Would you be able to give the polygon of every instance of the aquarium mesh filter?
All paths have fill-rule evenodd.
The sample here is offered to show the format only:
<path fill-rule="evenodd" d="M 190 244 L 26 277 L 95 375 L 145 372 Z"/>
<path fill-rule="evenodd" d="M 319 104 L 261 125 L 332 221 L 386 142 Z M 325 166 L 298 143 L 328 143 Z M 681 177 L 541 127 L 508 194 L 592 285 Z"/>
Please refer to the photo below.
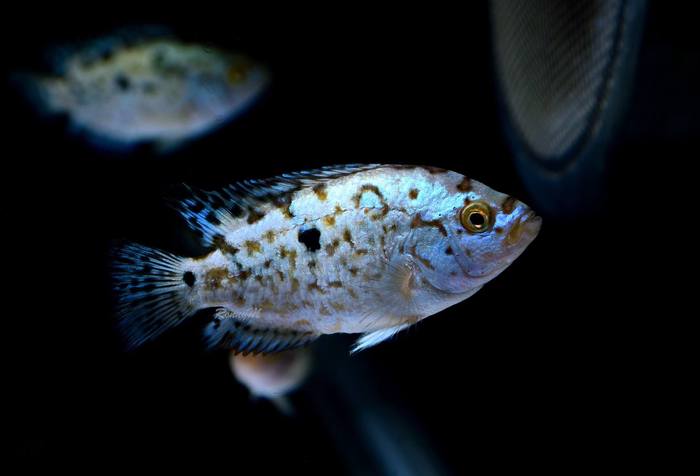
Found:
<path fill-rule="evenodd" d="M 542 159 L 551 160 L 566 153 L 594 121 L 599 109 L 605 102 L 607 73 L 615 56 L 613 51 L 618 28 L 617 18 L 622 4 L 621 0 L 575 1 L 529 0 L 525 1 L 493 0 L 492 11 L 496 67 L 507 107 L 520 133 L 534 153 Z"/>
<path fill-rule="evenodd" d="M 492 0 L 490 9 L 492 28 L 493 58 L 504 128 L 514 154 L 516 164 L 537 205 L 546 212 L 563 216 L 572 215 L 601 202 L 599 191 L 604 189 L 602 178 L 607 167 L 606 147 L 613 137 L 632 90 L 633 72 L 641 39 L 646 1 L 641 0 Z"/>

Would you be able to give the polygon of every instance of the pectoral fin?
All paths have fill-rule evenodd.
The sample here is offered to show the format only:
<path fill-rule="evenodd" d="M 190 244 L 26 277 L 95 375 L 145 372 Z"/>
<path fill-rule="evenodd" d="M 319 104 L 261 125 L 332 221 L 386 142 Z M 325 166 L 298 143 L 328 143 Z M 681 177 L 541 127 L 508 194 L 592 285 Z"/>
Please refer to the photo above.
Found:
<path fill-rule="evenodd" d="M 351 350 L 351 354 L 371 347 L 389 339 L 399 332 L 411 326 L 411 323 L 406 323 L 397 326 L 368 333 L 365 333 L 356 341 Z"/>

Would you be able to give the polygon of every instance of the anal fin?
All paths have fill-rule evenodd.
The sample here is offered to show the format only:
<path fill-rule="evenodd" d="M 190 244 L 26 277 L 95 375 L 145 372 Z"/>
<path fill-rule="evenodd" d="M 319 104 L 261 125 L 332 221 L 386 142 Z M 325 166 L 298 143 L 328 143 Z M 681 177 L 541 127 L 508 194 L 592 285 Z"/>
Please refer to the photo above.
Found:
<path fill-rule="evenodd" d="M 220 348 L 232 350 L 237 353 L 247 354 L 268 353 L 279 352 L 285 350 L 307 346 L 321 335 L 310 331 L 303 331 L 281 328 L 273 328 L 261 326 L 251 322 L 246 318 L 226 309 L 219 309 L 214 318 L 206 327 L 204 331 L 204 339 L 207 346 L 212 349 Z"/>

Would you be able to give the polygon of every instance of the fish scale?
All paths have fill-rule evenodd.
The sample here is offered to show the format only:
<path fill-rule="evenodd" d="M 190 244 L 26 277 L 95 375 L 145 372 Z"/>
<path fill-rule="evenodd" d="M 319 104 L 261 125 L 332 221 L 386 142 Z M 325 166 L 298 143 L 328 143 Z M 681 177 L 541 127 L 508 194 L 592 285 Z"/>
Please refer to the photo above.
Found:
<path fill-rule="evenodd" d="M 170 298 L 191 309 L 218 308 L 213 324 L 204 331 L 209 346 L 239 347 L 246 352 L 281 350 L 310 342 L 324 333 L 364 333 L 356 347 L 363 348 L 385 339 L 420 320 L 469 297 L 509 265 L 537 235 L 541 221 L 525 204 L 460 174 L 433 167 L 370 164 L 331 167 L 234 185 L 220 192 L 195 192 L 181 203 L 180 213 L 212 251 L 201 258 L 178 258 L 169 278 L 172 282 L 179 273 L 190 273 L 188 281 L 179 283 Z M 119 316 L 137 330 L 151 320 L 164 320 L 143 311 L 147 298 L 120 304 Z M 150 325 L 148 334 L 140 338 L 138 330 L 130 332 L 132 346 L 155 336 Z M 482 228 L 469 222 L 477 213 Z M 167 318 L 168 327 L 181 320 L 182 312 L 177 319 Z M 127 273 L 118 273 L 116 281 L 124 283 Z M 120 289 L 124 296 L 139 289 Z"/>

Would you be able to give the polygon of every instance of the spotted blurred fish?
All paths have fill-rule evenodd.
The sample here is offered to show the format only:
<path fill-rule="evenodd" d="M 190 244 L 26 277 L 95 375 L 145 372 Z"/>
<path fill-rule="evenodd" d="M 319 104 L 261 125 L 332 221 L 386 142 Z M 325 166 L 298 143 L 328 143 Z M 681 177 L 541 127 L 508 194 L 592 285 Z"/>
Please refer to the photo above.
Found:
<path fill-rule="evenodd" d="M 266 180 L 249 180 L 216 192 L 195 192 L 178 206 L 181 214 L 211 251 L 204 256 L 189 259 L 131 243 L 116 251 L 115 285 L 118 296 L 118 314 L 129 345 L 135 347 L 184 321 L 198 309 L 215 308 L 215 316 L 204 332 L 208 346 L 229 348 L 242 352 L 274 352 L 307 344 L 325 333 L 362 333 L 355 351 L 378 343 L 419 321 L 469 297 L 511 264 L 537 236 L 541 221 L 527 205 L 460 174 L 439 168 L 401 165 L 350 165 L 289 174 Z"/>
<path fill-rule="evenodd" d="M 138 38 L 133 36 L 127 41 L 120 37 L 102 39 L 74 52 L 56 54 L 57 74 L 51 76 L 31 75 L 19 75 L 25 89 L 44 112 L 66 114 L 77 130 L 85 132 L 93 143 L 118 149 L 144 142 L 152 142 L 161 150 L 170 150 L 187 140 L 208 132 L 236 116 L 252 103 L 265 87 L 268 76 L 264 68 L 243 56 L 196 44 L 182 42 L 168 36 Z"/>
<path fill-rule="evenodd" d="M 268 399 L 283 413 L 288 414 L 293 413 L 291 404 L 288 399 L 288 395 L 298 389 L 309 375 L 311 366 L 311 354 L 309 348 L 298 348 L 271 354 L 245 355 L 232 350 L 230 357 L 230 365 L 235 378 L 248 389 L 253 397 Z"/>

